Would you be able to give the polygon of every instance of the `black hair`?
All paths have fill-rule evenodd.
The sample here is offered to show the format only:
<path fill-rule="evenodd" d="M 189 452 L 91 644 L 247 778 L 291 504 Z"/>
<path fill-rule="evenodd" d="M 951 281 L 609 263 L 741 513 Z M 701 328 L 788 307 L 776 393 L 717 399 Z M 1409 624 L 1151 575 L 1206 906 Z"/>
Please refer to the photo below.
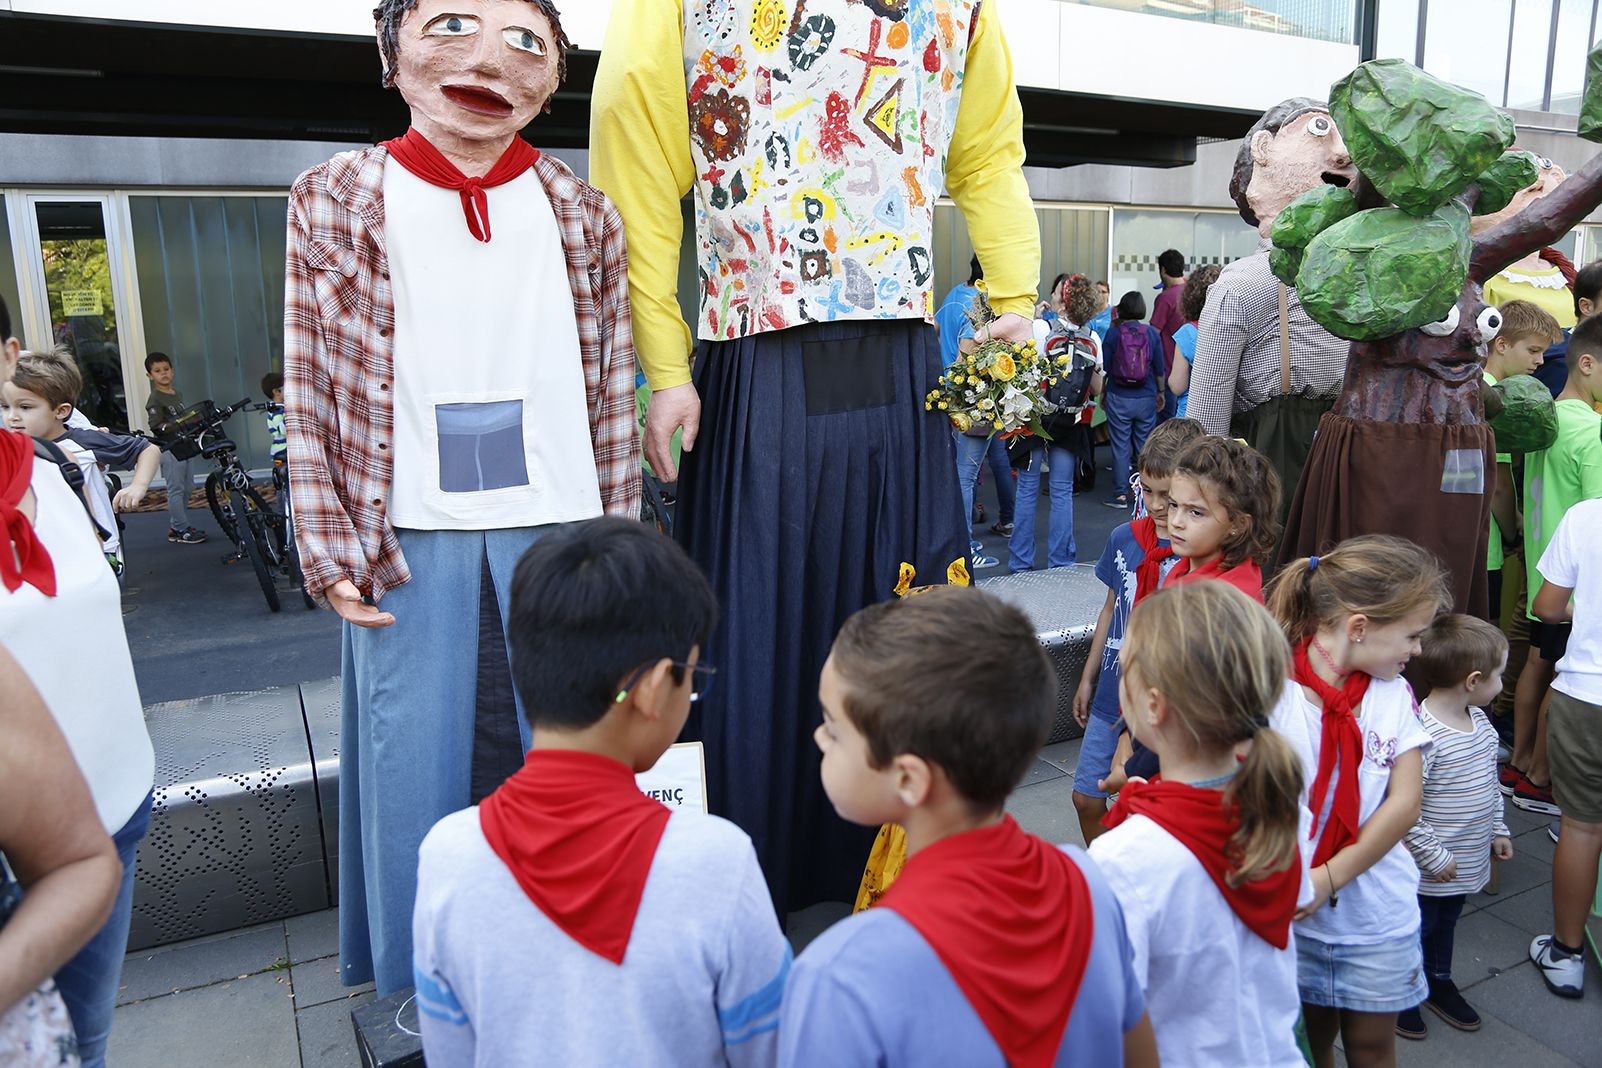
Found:
<path fill-rule="evenodd" d="M 1602 303 L 1602 259 L 1598 259 L 1577 270 L 1571 287 L 1576 318 L 1582 318 L 1579 303 L 1582 298 L 1589 299 L 1593 305 L 1593 311 L 1597 311 Z M 0 329 L 0 337 L 4 337 L 4 332 Z"/>
<path fill-rule="evenodd" d="M 967 284 L 972 285 L 984 277 L 983 270 L 976 252 L 972 257 L 970 267 L 970 273 Z"/>
<path fill-rule="evenodd" d="M 632 672 L 663 659 L 685 660 L 696 646 L 704 647 L 718 621 L 718 603 L 705 577 L 677 543 L 644 524 L 619 517 L 604 517 L 554 528 L 526 551 L 514 571 L 508 632 L 512 678 L 532 724 L 568 730 L 582 729 L 600 721 L 615 704 L 618 688 Z M 672 677 L 682 682 L 683 671 L 675 667 Z"/>
<path fill-rule="evenodd" d="M 145 370 L 149 373 L 157 363 L 165 363 L 171 366 L 175 366 L 171 358 L 163 352 L 157 351 L 152 351 L 145 356 L 144 364 Z"/>
<path fill-rule="evenodd" d="M 1578 366 L 1578 356 L 1589 355 L 1602 362 L 1602 313 L 1594 313 L 1579 322 L 1571 333 L 1567 349 L 1568 357 L 1567 364 L 1570 375 L 1576 373 Z"/>
<path fill-rule="evenodd" d="M 269 372 L 261 379 L 261 386 L 264 396 L 271 402 L 273 391 L 284 388 L 284 376 L 278 372 Z"/>
<path fill-rule="evenodd" d="M 0 345 L 12 337 L 12 325 L 9 310 L 4 298 L 0 296 Z"/>
<path fill-rule="evenodd" d="M 1183 277 L 1185 272 L 1185 256 L 1176 249 L 1167 249 L 1159 255 L 1157 261 L 1160 272 L 1164 275 L 1176 278 Z"/>
<path fill-rule="evenodd" d="M 419 0 L 380 0 L 373 12 L 383 64 L 381 83 L 385 88 L 393 88 L 398 55 L 400 28 L 407 14 L 417 6 Z M 552 0 L 525 0 L 542 13 L 550 23 L 555 38 L 558 87 L 564 82 L 567 70 L 567 54 L 572 45 L 560 22 L 560 15 Z M 551 102 L 547 101 L 545 110 L 549 110 Z"/>
<path fill-rule="evenodd" d="M 1140 321 L 1145 319 L 1147 312 L 1147 307 L 1144 296 L 1138 291 L 1132 290 L 1124 294 L 1117 303 L 1117 316 L 1120 321 Z"/>
<path fill-rule="evenodd" d="M 1277 136 L 1282 128 L 1302 115 L 1314 112 L 1328 113 L 1327 103 L 1307 98 L 1290 98 L 1270 108 L 1246 133 L 1238 152 L 1229 187 L 1230 195 L 1237 205 L 1242 219 L 1255 229 L 1261 223 L 1249 205 L 1247 194 L 1254 168 L 1252 145 L 1256 134 L 1261 130 Z"/>

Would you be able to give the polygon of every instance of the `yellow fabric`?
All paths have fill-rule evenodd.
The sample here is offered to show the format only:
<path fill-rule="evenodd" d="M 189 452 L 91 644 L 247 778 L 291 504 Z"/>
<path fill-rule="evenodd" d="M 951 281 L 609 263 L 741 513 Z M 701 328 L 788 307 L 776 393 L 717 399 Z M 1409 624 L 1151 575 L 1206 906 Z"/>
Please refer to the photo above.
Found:
<path fill-rule="evenodd" d="M 853 911 L 861 912 L 876 905 L 904 868 L 906 860 L 906 833 L 900 825 L 884 823 L 879 831 L 867 862 Z"/>
<path fill-rule="evenodd" d="M 1511 267 L 1489 279 L 1483 288 L 1483 296 L 1487 303 L 1498 307 L 1511 300 L 1523 300 L 1533 303 L 1554 316 L 1561 328 L 1572 328 L 1576 323 L 1572 292 L 1565 286 L 1558 288 L 1541 287 L 1521 280 L 1539 277 L 1544 279 L 1561 278 L 1561 272 L 1554 266 L 1532 271 Z"/>
<path fill-rule="evenodd" d="M 689 383 L 692 339 L 675 297 L 683 229 L 679 201 L 691 190 L 695 177 L 691 156 L 686 80 L 683 65 L 683 0 L 618 0 L 613 6 L 592 93 L 590 181 L 609 196 L 623 216 L 627 235 L 635 349 L 653 391 Z M 947 190 L 964 214 L 998 311 L 1032 316 L 1040 256 L 1038 227 L 1023 174 L 1022 112 L 1014 83 L 1011 57 L 991 3 L 982 4 L 964 72 L 963 96 L 947 157 Z"/>

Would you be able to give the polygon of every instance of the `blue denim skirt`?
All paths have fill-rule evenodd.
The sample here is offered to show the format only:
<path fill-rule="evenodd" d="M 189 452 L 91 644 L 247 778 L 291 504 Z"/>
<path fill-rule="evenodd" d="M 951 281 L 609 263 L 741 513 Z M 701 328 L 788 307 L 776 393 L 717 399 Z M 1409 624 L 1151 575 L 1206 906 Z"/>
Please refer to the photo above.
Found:
<path fill-rule="evenodd" d="M 1395 1013 L 1420 1005 L 1428 994 L 1420 941 L 1416 931 L 1408 936 L 1372 945 L 1329 944 L 1297 931 L 1296 938 L 1298 984 L 1301 1000 L 1307 1004 L 1358 1012 Z"/>

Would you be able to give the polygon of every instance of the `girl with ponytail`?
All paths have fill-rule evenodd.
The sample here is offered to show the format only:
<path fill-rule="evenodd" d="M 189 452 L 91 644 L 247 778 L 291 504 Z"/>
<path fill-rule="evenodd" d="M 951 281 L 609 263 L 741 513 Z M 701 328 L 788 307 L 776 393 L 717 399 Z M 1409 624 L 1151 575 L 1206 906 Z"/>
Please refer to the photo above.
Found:
<path fill-rule="evenodd" d="M 1154 592 L 1133 610 L 1121 649 L 1120 703 L 1131 734 L 1159 755 L 1163 774 L 1151 782 L 1131 780 L 1104 821 L 1111 830 L 1093 841 L 1090 850 L 1121 904 L 1164 1066 L 1224 1064 L 1295 1068 L 1305 1064 L 1293 1037 L 1299 1008 L 1291 923 L 1300 903 L 1314 897 L 1297 844 L 1312 818 L 1301 809 L 1302 769 L 1294 750 L 1268 726 L 1268 713 L 1284 693 L 1289 653 L 1284 637 L 1266 609 L 1226 582 L 1202 582 Z"/>
<path fill-rule="evenodd" d="M 1394 1064 L 1396 1014 L 1417 1005 L 1427 994 L 1419 937 L 1418 871 L 1402 840 L 1418 819 L 1422 789 L 1422 754 L 1431 743 L 1402 670 L 1420 650 L 1420 636 L 1453 602 L 1442 567 L 1432 555 L 1409 541 L 1388 536 L 1350 538 L 1325 555 L 1298 560 L 1281 571 L 1270 588 L 1268 604 L 1291 642 L 1293 682 L 1270 717 L 1274 727 L 1296 749 L 1308 787 L 1306 806 L 1317 817 L 1309 846 L 1314 902 L 1300 913 L 1296 934 L 1299 985 L 1309 1041 L 1318 1068 L 1332 1066 L 1334 1039 L 1341 1036 L 1348 1063 L 1358 1066 Z"/>

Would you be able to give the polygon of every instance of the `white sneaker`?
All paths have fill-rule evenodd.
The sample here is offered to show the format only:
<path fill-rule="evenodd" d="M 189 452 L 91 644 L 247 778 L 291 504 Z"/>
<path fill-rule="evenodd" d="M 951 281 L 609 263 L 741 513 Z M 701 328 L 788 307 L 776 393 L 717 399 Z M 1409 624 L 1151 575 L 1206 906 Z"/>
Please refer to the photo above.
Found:
<path fill-rule="evenodd" d="M 1535 938 L 1530 945 L 1529 954 L 1550 991 L 1561 997 L 1577 999 L 1581 997 L 1584 971 L 1583 955 L 1557 956 L 1553 946 L 1553 935 L 1543 935 Z"/>

